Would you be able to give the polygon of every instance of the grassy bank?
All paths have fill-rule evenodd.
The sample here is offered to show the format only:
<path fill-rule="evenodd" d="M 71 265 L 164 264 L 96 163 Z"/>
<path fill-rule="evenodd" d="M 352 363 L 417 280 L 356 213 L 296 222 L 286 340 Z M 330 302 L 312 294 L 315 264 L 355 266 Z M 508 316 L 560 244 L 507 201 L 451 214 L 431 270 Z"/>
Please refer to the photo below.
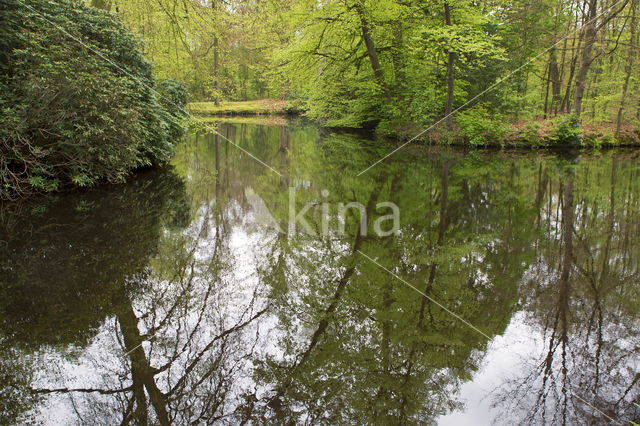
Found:
<path fill-rule="evenodd" d="M 227 123 L 244 124 L 266 125 L 273 126 L 284 126 L 288 125 L 290 121 L 289 117 L 282 115 L 248 115 L 238 116 L 240 115 L 233 116 L 228 115 L 224 116 L 199 116 L 195 119 L 200 123 L 211 124 Z"/>
<path fill-rule="evenodd" d="M 194 102 L 187 105 L 188 110 L 193 114 L 197 116 L 241 116 L 264 115 L 290 115 L 298 113 L 295 109 L 291 107 L 288 101 L 276 99 L 263 99 L 259 100 L 230 102 L 223 102 L 217 105 L 213 102 Z"/>

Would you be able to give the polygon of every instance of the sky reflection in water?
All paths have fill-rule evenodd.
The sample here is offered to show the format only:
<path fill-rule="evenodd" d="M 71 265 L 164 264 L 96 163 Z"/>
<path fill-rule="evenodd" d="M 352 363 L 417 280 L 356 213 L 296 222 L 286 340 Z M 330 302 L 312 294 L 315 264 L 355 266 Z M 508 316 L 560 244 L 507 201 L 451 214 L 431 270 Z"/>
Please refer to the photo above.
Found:
<path fill-rule="evenodd" d="M 219 130 L 280 172 L 281 178 L 217 136 L 195 133 L 179 148 L 172 169 L 142 173 L 123 186 L 106 186 L 85 193 L 63 194 L 2 206 L 0 244 L 0 424 L 19 422 L 129 424 L 160 423 L 343 423 L 538 424 L 639 422 L 639 372 L 639 161 L 637 153 L 624 151 L 563 154 L 472 152 L 413 147 L 359 177 L 354 176 L 389 148 L 357 135 L 325 131 L 303 125 L 224 124 Z M 256 210 L 257 199 L 281 228 L 287 230 L 289 187 L 298 187 L 296 203 L 322 202 L 321 190 L 328 190 L 330 204 L 358 202 L 367 207 L 367 227 L 387 212 L 374 209 L 377 201 L 392 201 L 401 208 L 401 232 L 393 237 L 360 236 L 355 210 L 346 218 L 346 234 L 334 232 L 327 238 L 281 233 Z M 490 341 L 356 252 L 362 251 L 490 336 Z M 314 229 L 321 228 L 320 206 L 306 216 Z"/>

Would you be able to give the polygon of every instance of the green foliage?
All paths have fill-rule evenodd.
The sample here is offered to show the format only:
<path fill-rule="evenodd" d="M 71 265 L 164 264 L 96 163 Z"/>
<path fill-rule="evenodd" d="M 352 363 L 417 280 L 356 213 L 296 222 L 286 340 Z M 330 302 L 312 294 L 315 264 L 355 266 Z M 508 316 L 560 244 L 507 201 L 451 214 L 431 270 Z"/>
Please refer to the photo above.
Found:
<path fill-rule="evenodd" d="M 0 118 L 5 125 L 0 131 L 0 197 L 8 197 L 33 191 L 53 191 L 68 186 L 88 186 L 100 180 L 120 183 L 133 168 L 164 163 L 170 158 L 174 145 L 182 134 L 181 120 L 184 113 L 185 96 L 183 86 L 174 82 L 161 83 L 156 93 L 151 65 L 142 55 L 139 42 L 114 15 L 76 3 L 64 1 L 29 0 L 25 3 L 7 4 L 2 28 L 3 54 L 9 59 L 3 63 L 0 90 Z"/>
<path fill-rule="evenodd" d="M 142 2 L 138 0 L 120 0 L 107 7 L 118 14 L 136 33 L 144 35 L 145 53 L 153 63 L 160 78 L 175 78 L 185 82 L 191 99 L 199 101 L 244 100 L 268 97 L 271 95 L 269 57 L 272 47 L 284 37 L 278 32 L 288 22 L 274 12 L 281 7 L 279 2 L 225 2 L 216 1 L 202 2 L 192 1 L 177 3 L 172 0 L 159 0 L 151 2 Z"/>
<path fill-rule="evenodd" d="M 184 80 L 191 99 L 204 102 L 241 101 L 270 98 L 292 101 L 310 118 L 329 127 L 375 127 L 383 134 L 403 134 L 408 128 L 427 127 L 442 118 L 449 106 L 483 103 L 487 120 L 499 115 L 501 121 L 515 123 L 577 112 L 576 100 L 584 98 L 579 118 L 602 123 L 623 122 L 630 128 L 616 133 L 616 140 L 627 140 L 637 126 L 639 91 L 636 70 L 640 28 L 637 2 L 627 2 L 620 8 L 607 8 L 606 2 L 593 3 L 603 22 L 590 53 L 585 51 L 585 43 L 575 44 L 578 23 L 588 21 L 589 7 L 577 8 L 573 2 L 556 3 L 548 0 L 479 2 L 467 0 L 430 1 L 418 0 L 349 0 L 316 2 L 305 0 L 227 0 L 223 8 L 219 2 L 194 2 L 118 0 L 116 9 L 109 1 L 95 0 L 91 4 L 117 11 L 120 17 L 145 38 L 145 51 L 154 62 L 159 76 Z M 466 135 L 454 134 L 439 139 L 443 141 L 464 139 Z M 591 63 L 585 73 L 579 72 L 583 63 Z M 585 87 L 589 90 L 579 96 L 576 87 Z M 589 62 L 582 61 L 584 53 L 593 56 Z M 614 39 L 603 34 L 618 34 Z M 630 143 L 639 143 L 634 135 Z"/>
<path fill-rule="evenodd" d="M 634 426 L 640 426 L 640 424 L 636 423 L 637 422 L 630 421 L 630 423 Z M 640 405 L 638 404 L 636 404 L 634 403 L 635 406 L 639 408 L 640 408 Z"/>
<path fill-rule="evenodd" d="M 476 107 L 459 113 L 457 120 L 462 136 L 472 145 L 483 145 L 500 143 L 506 131 L 504 124 L 498 119 L 492 117 L 484 107 Z"/>
<path fill-rule="evenodd" d="M 618 144 L 614 132 L 609 131 L 602 132 L 586 133 L 582 135 L 582 142 L 589 145 L 597 148 L 603 146 L 612 146 Z"/>
<path fill-rule="evenodd" d="M 0 339 L 2 343 L 0 351 L 0 424 L 6 425 L 13 424 L 25 423 L 25 419 L 23 413 L 33 406 L 39 399 L 31 390 L 29 385 L 33 379 L 33 374 L 28 368 L 28 362 L 21 353 L 13 348 L 9 347 L 4 339 Z M 17 420 L 20 418 L 21 422 Z"/>
<path fill-rule="evenodd" d="M 534 145 L 538 145 L 542 142 L 542 138 L 540 132 L 542 126 L 539 123 L 533 122 L 528 124 L 519 132 L 519 139 L 529 144 Z"/>
<path fill-rule="evenodd" d="M 597 37 L 594 50 L 599 52 L 587 73 L 578 73 L 586 43 L 556 43 L 564 38 L 572 41 L 579 22 L 587 22 L 588 7 L 576 8 L 572 2 L 557 4 L 548 0 L 480 2 L 450 0 L 443 2 L 416 0 L 349 0 L 316 2 L 305 0 L 228 0 L 223 8 L 216 2 L 184 2 L 179 5 L 173 0 L 144 1 L 118 0 L 117 12 L 136 32 L 145 36 L 145 50 L 156 65 L 159 76 L 184 79 L 191 99 L 204 102 L 245 101 L 270 97 L 294 102 L 308 117 L 323 125 L 339 127 L 376 127 L 380 133 L 412 138 L 404 132 L 409 129 L 427 127 L 443 117 L 448 104 L 455 109 L 461 105 L 483 103 L 486 121 L 498 116 L 502 122 L 518 122 L 567 114 L 576 109 L 578 75 L 586 75 L 581 119 L 611 123 L 613 118 L 637 128 L 638 88 L 637 78 L 632 71 L 637 67 L 638 19 L 637 3 L 629 2 L 621 9 L 606 10 L 606 3 L 597 2 L 597 11 L 606 25 L 599 32 L 618 34 L 615 49 L 609 37 Z M 483 133 L 500 134 L 500 124 L 484 123 L 469 130 L 477 144 Z M 455 132 L 438 139 L 443 142 L 470 138 Z M 616 132 L 616 140 L 626 139 L 630 132 Z M 109 2 L 96 1 L 99 7 L 112 8 Z"/>
<path fill-rule="evenodd" d="M 184 83 L 171 79 L 165 79 L 158 82 L 157 92 L 160 96 L 158 100 L 161 107 L 160 113 L 167 127 L 167 136 L 164 140 L 169 144 L 167 156 L 162 157 L 162 162 L 166 162 L 171 154 L 173 146 L 177 140 L 183 136 L 184 132 L 184 120 L 186 115 L 187 93 Z"/>
<path fill-rule="evenodd" d="M 580 144 L 582 141 L 582 131 L 579 118 L 573 114 L 568 114 L 570 115 L 563 116 L 555 120 L 553 129 L 551 131 L 551 140 L 557 143 L 562 143 L 574 145 Z"/>
<path fill-rule="evenodd" d="M 403 8 L 390 1 L 367 4 L 365 8 L 356 7 L 359 2 L 332 2 L 323 7 L 310 9 L 302 5 L 304 12 L 293 23 L 293 33 L 289 43 L 276 51 L 274 58 L 280 66 L 291 96 L 301 99 L 309 117 L 328 126 L 343 127 L 359 127 L 368 125 L 390 118 L 389 113 L 396 104 L 385 96 L 385 85 L 389 86 L 387 81 L 380 81 L 376 77 L 362 41 L 362 21 L 360 17 L 370 23 L 374 38 L 383 37 L 387 29 L 378 24 L 378 20 L 386 21 L 391 17 L 397 17 Z M 380 56 L 382 71 L 386 80 L 392 71 L 386 57 Z"/>

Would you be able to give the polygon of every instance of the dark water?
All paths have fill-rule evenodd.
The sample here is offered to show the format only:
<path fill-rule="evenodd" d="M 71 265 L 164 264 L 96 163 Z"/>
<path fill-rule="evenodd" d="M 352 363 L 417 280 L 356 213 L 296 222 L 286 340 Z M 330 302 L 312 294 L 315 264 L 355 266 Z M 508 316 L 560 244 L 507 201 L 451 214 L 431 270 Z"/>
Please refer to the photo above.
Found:
<path fill-rule="evenodd" d="M 173 169 L 140 174 L 125 186 L 105 186 L 86 193 L 63 194 L 1 207 L 0 212 L 0 423 L 91 424 L 307 423 L 312 424 L 626 424 L 640 417 L 640 333 L 640 158 L 637 151 L 565 154 L 472 152 L 409 146 L 361 176 L 355 176 L 390 149 L 360 136 L 320 131 L 314 128 L 225 124 L 219 131 L 279 172 L 280 176 L 219 136 L 195 134 L 178 150 Z M 397 234 L 378 236 L 371 229 L 388 211 L 375 205 L 393 201 L 400 209 L 400 228 Z M 294 208 L 315 202 L 305 217 L 313 233 L 288 232 L 291 187 L 297 188 Z M 364 236 L 357 210 L 351 208 L 342 225 L 336 219 L 338 203 L 361 202 L 366 218 Z M 323 230 L 322 205 L 328 207 L 329 219 Z"/>

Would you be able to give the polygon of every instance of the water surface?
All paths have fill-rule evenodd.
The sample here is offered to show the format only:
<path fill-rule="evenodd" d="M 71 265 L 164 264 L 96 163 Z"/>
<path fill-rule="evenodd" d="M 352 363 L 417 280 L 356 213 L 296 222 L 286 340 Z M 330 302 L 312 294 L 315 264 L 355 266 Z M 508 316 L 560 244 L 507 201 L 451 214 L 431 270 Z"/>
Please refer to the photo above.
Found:
<path fill-rule="evenodd" d="M 310 126 L 275 122 L 267 126 L 249 123 L 221 125 L 220 134 L 192 134 L 178 150 L 172 168 L 139 174 L 125 185 L 103 187 L 84 193 L 61 194 L 0 206 L 0 423 L 88 424 L 226 424 L 251 423 L 358 424 L 626 424 L 640 419 L 640 340 L 640 185 L 640 158 L 636 151 L 541 153 L 462 151 L 410 146 L 358 177 L 358 173 L 393 148 L 365 135 L 324 131 Z M 401 210 L 399 233 L 376 237 L 372 224 L 389 212 L 375 205 L 393 201 Z M 296 189 L 295 208 L 314 203 L 305 218 L 314 232 L 288 232 L 291 187 Z M 365 205 L 365 236 L 360 230 L 360 214 L 352 208 L 342 224 L 336 219 L 338 202 Z M 329 209 L 328 235 L 323 235 L 323 204 Z M 278 172 L 264 166 L 225 139 L 238 144 Z"/>

